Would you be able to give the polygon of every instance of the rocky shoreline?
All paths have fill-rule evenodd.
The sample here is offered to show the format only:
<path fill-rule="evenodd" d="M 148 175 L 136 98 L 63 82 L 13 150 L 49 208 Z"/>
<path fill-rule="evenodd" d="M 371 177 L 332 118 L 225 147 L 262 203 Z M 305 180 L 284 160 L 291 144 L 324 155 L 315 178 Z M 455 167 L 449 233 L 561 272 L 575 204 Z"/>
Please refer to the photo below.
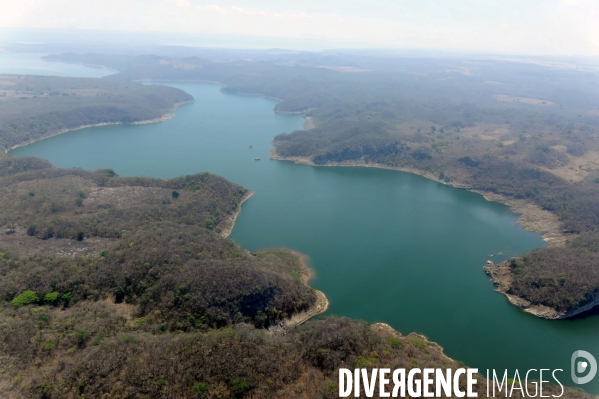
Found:
<path fill-rule="evenodd" d="M 541 318 L 550 320 L 567 319 L 589 310 L 599 304 L 599 292 L 593 293 L 591 301 L 575 309 L 567 311 L 558 311 L 550 307 L 540 304 L 535 304 L 523 298 L 510 293 L 510 287 L 512 280 L 512 273 L 508 260 L 498 264 L 488 261 L 487 265 L 483 267 L 484 272 L 490 277 L 493 284 L 496 288 L 495 291 L 504 295 L 510 303 L 522 309 L 526 312 Z"/>

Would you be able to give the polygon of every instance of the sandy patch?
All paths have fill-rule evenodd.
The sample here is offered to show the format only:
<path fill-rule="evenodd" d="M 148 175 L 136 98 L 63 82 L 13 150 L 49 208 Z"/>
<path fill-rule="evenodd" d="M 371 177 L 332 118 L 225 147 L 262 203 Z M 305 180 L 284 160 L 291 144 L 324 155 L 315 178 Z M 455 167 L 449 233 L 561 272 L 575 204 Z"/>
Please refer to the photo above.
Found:
<path fill-rule="evenodd" d="M 44 240 L 27 235 L 25 227 L 17 226 L 15 232 L 11 234 L 5 234 L 6 226 L 0 228 L 0 250 L 21 255 L 21 256 L 28 255 L 61 256 L 74 257 L 78 256 L 95 257 L 100 255 L 101 251 L 108 249 L 118 243 L 119 239 L 113 239 L 97 237 L 93 237 L 87 238 L 81 241 L 70 239 L 60 239 L 52 238 Z"/>
<path fill-rule="evenodd" d="M 501 141 L 505 144 L 510 144 L 514 141 L 507 141 L 501 140 L 506 138 L 510 135 L 509 126 L 506 124 L 478 124 L 473 127 L 469 127 L 461 129 L 461 136 L 471 138 L 476 138 L 484 140 L 497 141 Z"/>
<path fill-rule="evenodd" d="M 164 188 L 154 187 L 126 186 L 121 187 L 97 187 L 93 188 L 88 196 L 84 201 L 84 205 L 96 203 L 103 204 L 107 204 L 115 206 L 128 206 L 140 203 L 141 200 L 153 197 L 165 197 L 169 199 L 172 197 L 172 191 L 174 190 Z"/>
<path fill-rule="evenodd" d="M 569 161 L 566 165 L 551 169 L 544 167 L 539 167 L 540 169 L 553 174 L 569 182 L 581 182 L 590 172 L 599 170 L 599 154 L 595 151 L 589 151 L 581 157 L 574 157 L 568 154 Z M 561 151 L 561 148 L 556 148 L 565 146 L 553 146 L 556 150 Z"/>
<path fill-rule="evenodd" d="M 124 316 L 128 319 L 130 319 L 137 314 L 139 310 L 138 306 L 130 304 L 124 302 L 120 303 L 115 303 L 114 298 L 108 298 L 104 300 L 104 301 L 111 310 L 112 308 L 115 312 Z"/>
<path fill-rule="evenodd" d="M 533 98 L 521 97 L 513 97 L 508 95 L 498 94 L 493 96 L 496 100 L 504 102 L 512 102 L 523 103 L 532 105 L 545 106 L 552 106 L 556 104 L 551 101 Z"/>

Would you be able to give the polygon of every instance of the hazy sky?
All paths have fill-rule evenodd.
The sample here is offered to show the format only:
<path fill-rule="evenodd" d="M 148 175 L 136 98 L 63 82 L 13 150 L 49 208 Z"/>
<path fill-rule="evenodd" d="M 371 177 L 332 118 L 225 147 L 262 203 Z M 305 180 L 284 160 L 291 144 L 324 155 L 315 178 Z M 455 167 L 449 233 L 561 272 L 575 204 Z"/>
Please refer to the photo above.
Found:
<path fill-rule="evenodd" d="M 305 39 L 313 43 L 318 40 L 341 47 L 375 47 L 457 49 L 538 54 L 583 55 L 599 55 L 599 0 L 322 0 L 223 0 L 0 0 L 0 28 L 65 28 L 210 34 L 242 35 L 296 39 Z M 297 47 L 297 41 L 289 40 L 290 47 Z"/>

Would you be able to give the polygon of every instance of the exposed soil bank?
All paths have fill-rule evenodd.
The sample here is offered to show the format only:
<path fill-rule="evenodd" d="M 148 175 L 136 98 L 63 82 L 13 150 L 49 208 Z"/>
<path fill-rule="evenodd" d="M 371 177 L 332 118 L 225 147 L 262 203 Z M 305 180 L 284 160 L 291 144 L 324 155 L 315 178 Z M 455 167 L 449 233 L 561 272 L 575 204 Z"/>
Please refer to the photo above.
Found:
<path fill-rule="evenodd" d="M 222 222 L 222 228 L 221 226 L 222 231 L 221 233 L 222 237 L 227 238 L 231 233 L 235 224 L 236 220 L 241 212 L 242 204 L 254 195 L 255 192 L 249 190 L 242 198 L 235 213 L 226 220 Z"/>
<path fill-rule="evenodd" d="M 312 307 L 305 311 L 294 315 L 290 318 L 285 320 L 277 326 L 274 326 L 269 329 L 270 332 L 281 332 L 288 327 L 302 324 L 314 317 L 325 312 L 329 306 L 329 302 L 325 294 L 318 290 L 314 290 L 316 297 L 316 301 Z M 302 266 L 302 272 L 301 279 L 305 285 L 314 277 L 314 271 L 307 265 L 307 256 L 296 251 L 285 249 L 288 252 L 294 255 Z"/>

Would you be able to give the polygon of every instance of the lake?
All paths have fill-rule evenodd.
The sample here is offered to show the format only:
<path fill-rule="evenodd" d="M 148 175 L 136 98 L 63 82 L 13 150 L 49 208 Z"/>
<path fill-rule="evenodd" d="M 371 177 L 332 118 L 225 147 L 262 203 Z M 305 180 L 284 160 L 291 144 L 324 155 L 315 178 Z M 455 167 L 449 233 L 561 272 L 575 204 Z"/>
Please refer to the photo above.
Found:
<path fill-rule="evenodd" d="M 111 168 L 124 177 L 139 175 L 166 178 L 209 170 L 257 192 L 244 206 L 230 238 L 251 250 L 269 247 L 287 247 L 307 254 L 317 277 L 310 284 L 325 293 L 331 302 L 329 314 L 387 323 L 403 333 L 420 332 L 445 348 L 446 354 L 484 372 L 486 368 L 527 370 L 531 368 L 565 369 L 558 376 L 561 382 L 570 385 L 570 355 L 579 348 L 599 355 L 599 317 L 590 316 L 564 321 L 548 321 L 526 314 L 497 293 L 482 268 L 491 253 L 495 262 L 545 245 L 538 234 L 524 231 L 517 223 L 517 217 L 501 204 L 488 202 L 480 195 L 457 189 L 407 173 L 367 168 L 315 167 L 268 159 L 272 139 L 276 134 L 301 129 L 304 117 L 297 115 L 281 115 L 273 112 L 274 100 L 225 94 L 215 85 L 179 82 L 170 84 L 191 94 L 197 100 L 174 111 L 176 117 L 158 124 L 104 126 L 66 133 L 11 151 L 16 156 L 35 156 L 49 160 L 58 167 Z M 599 393 L 599 379 L 583 387 L 591 393 Z"/>

